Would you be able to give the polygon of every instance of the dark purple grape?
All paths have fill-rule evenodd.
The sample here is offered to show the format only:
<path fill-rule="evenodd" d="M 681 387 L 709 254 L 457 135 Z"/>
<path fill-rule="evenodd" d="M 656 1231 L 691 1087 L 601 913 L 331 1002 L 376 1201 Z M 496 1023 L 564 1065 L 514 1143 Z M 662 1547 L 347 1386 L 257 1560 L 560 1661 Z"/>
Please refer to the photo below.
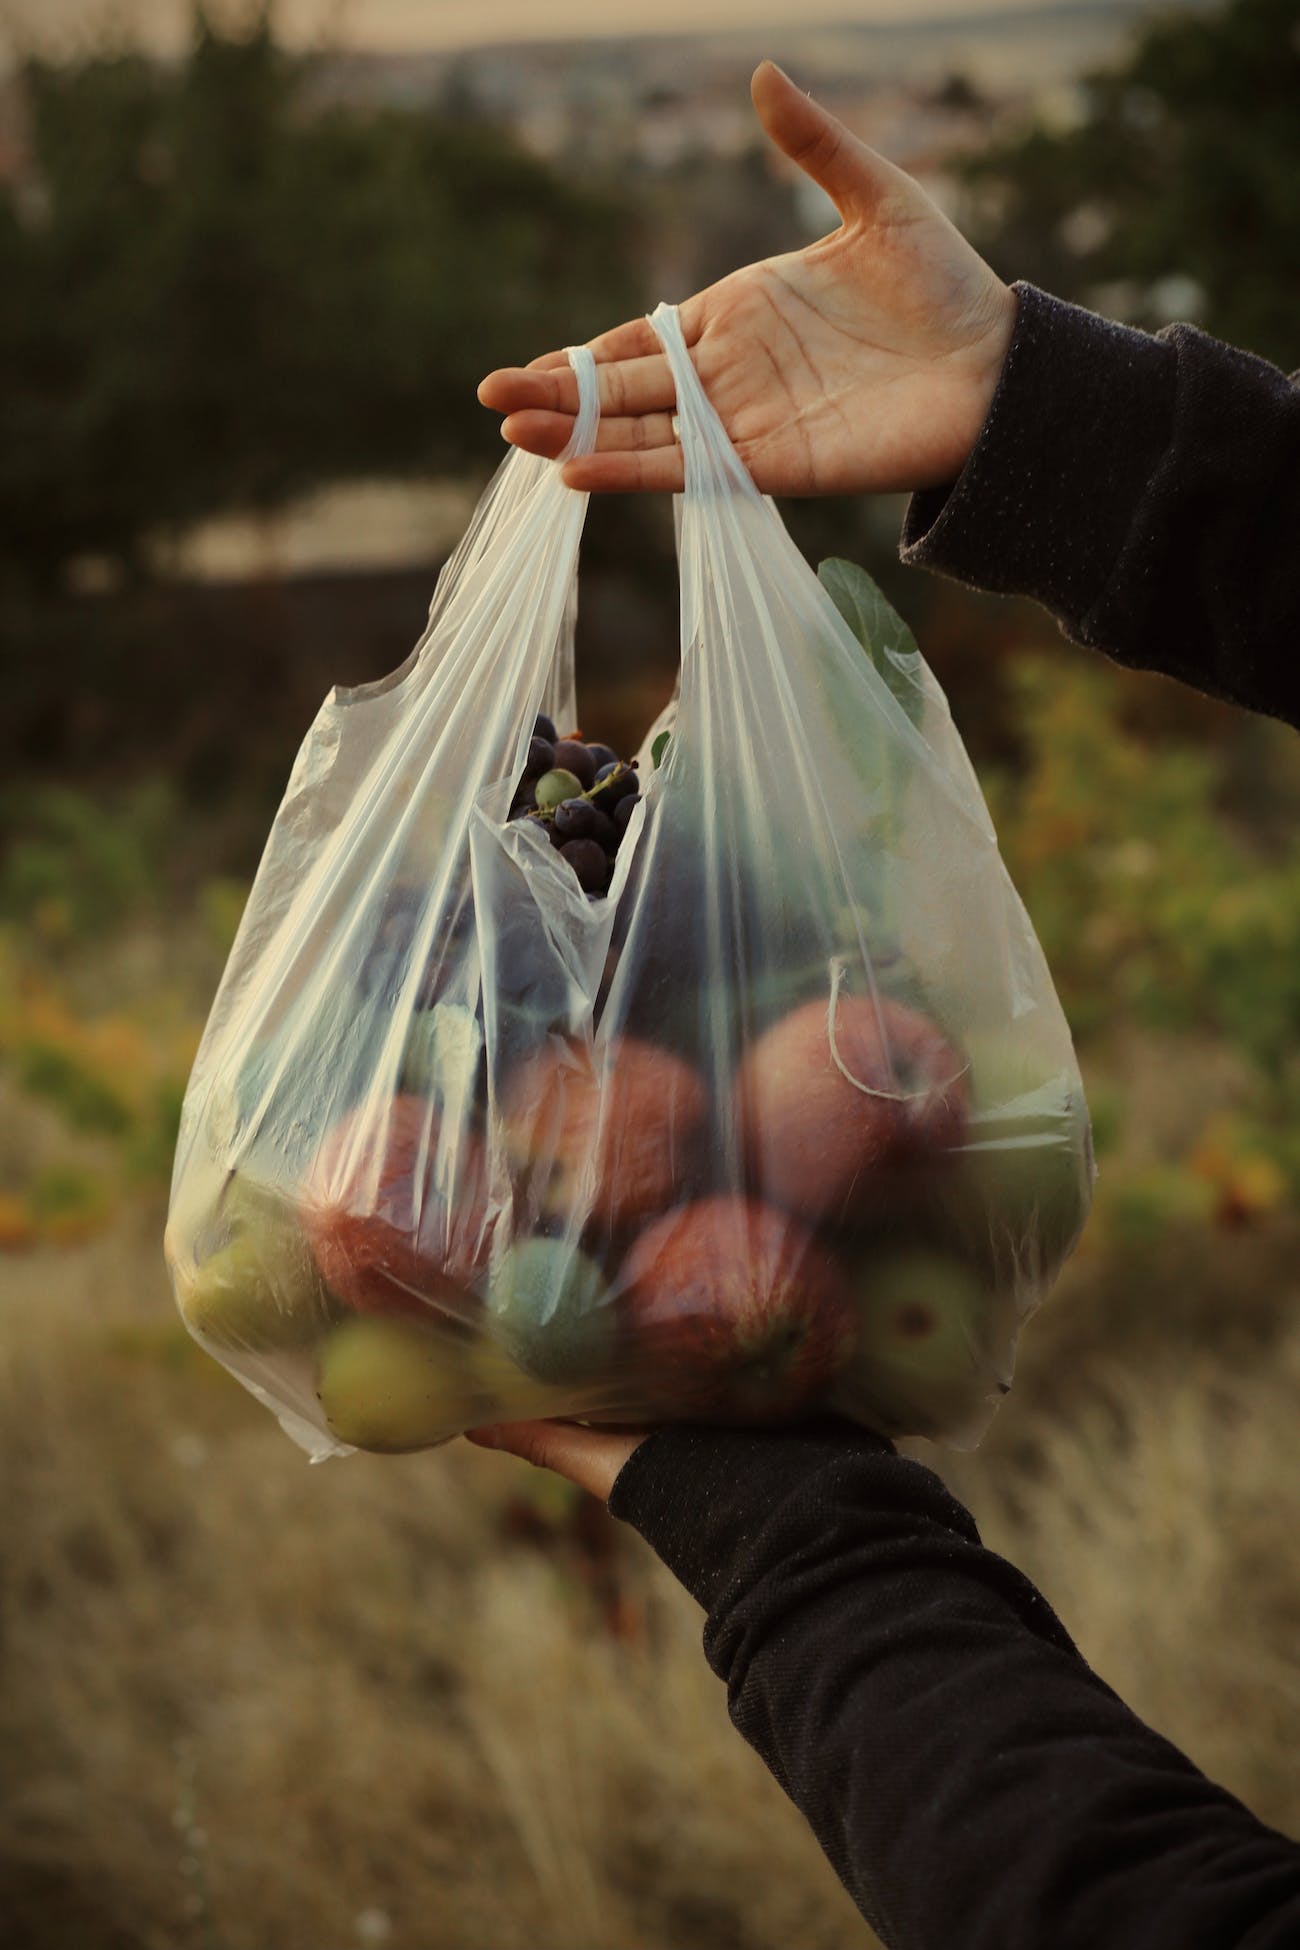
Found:
<path fill-rule="evenodd" d="M 572 868 L 581 886 L 589 893 L 604 892 L 609 880 L 609 865 L 604 850 L 596 841 L 589 839 L 576 839 L 564 843 L 560 849 L 560 855 Z"/>
<path fill-rule="evenodd" d="M 627 794 L 637 792 L 639 785 L 638 775 L 630 768 L 617 762 L 603 767 L 597 774 L 596 784 L 600 789 L 600 801 L 603 807 L 610 809 Z"/>
<path fill-rule="evenodd" d="M 525 779 L 535 779 L 553 768 L 555 763 L 554 744 L 535 735 L 531 741 L 525 764 L 524 773 Z"/>
<path fill-rule="evenodd" d="M 620 836 L 626 832 L 634 809 L 640 802 L 640 793 L 634 793 L 620 799 L 613 809 L 612 818 L 616 829 Z"/>
<path fill-rule="evenodd" d="M 557 740 L 556 728 L 552 719 L 545 714 L 539 713 L 536 719 L 534 730 L 534 736 L 554 745 Z"/>
<path fill-rule="evenodd" d="M 596 766 L 586 745 L 574 738 L 557 741 L 554 748 L 554 764 L 556 768 L 568 770 L 579 779 L 583 790 L 590 789 L 595 780 Z"/>
<path fill-rule="evenodd" d="M 516 788 L 511 804 L 510 817 L 515 818 L 521 813 L 534 809 L 537 803 L 536 799 L 535 782 L 526 776 Z"/>
<path fill-rule="evenodd" d="M 617 834 L 612 820 L 593 802 L 584 798 L 565 800 L 555 810 L 554 825 L 562 840 L 592 839 L 606 849 L 616 843 Z"/>
<path fill-rule="evenodd" d="M 597 777 L 603 768 L 618 762 L 617 754 L 611 748 L 604 744 L 595 742 L 588 742 L 587 747 L 597 771 Z"/>

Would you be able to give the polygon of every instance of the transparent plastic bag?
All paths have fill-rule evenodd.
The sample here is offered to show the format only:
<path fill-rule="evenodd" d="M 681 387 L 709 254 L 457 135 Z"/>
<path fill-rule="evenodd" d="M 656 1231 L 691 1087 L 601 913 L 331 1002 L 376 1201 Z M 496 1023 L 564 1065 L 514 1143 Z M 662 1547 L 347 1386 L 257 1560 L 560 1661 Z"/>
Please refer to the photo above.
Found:
<path fill-rule="evenodd" d="M 677 693 L 637 754 L 640 787 L 606 894 L 589 896 L 536 817 L 509 817 L 539 710 L 572 727 L 576 566 L 587 497 L 564 488 L 556 465 L 516 451 L 502 464 L 438 585 L 423 642 L 390 680 L 328 698 L 300 751 L 203 1039 L 185 1101 L 168 1224 L 167 1254 L 186 1323 L 312 1453 L 425 1447 L 484 1422 L 556 1415 L 614 1421 L 791 1419 L 827 1403 L 877 1428 L 972 1444 L 1008 1386 L 1018 1325 L 1043 1296 L 1085 1219 L 1093 1180 L 1088 1118 L 1067 1027 L 941 692 L 900 623 L 861 572 L 832 563 L 819 583 L 737 458 L 695 375 L 673 307 L 653 316 L 675 377 L 686 487 L 677 507 L 683 652 Z M 573 349 L 582 403 L 569 454 L 594 446 L 597 411 L 592 355 Z"/>

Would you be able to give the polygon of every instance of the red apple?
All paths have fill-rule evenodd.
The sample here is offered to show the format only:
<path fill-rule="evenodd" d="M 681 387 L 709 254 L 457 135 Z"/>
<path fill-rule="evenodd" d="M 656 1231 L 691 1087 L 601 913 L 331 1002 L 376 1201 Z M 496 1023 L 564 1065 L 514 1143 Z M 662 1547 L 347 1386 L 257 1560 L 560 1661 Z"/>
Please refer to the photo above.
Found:
<path fill-rule="evenodd" d="M 690 1065 L 664 1048 L 624 1036 L 596 1053 L 577 1041 L 553 1043 L 523 1063 L 510 1082 L 503 1104 L 504 1141 L 512 1163 L 521 1172 L 540 1175 L 540 1210 L 551 1215 L 587 1214 L 614 1230 L 636 1224 L 680 1198 L 708 1105 L 704 1082 Z"/>
<path fill-rule="evenodd" d="M 872 1206 L 903 1193 L 917 1166 L 933 1162 L 962 1141 L 968 1108 L 963 1058 L 931 1019 L 908 1006 L 884 997 L 840 996 L 832 1009 L 821 999 L 796 1008 L 758 1039 L 743 1058 L 736 1080 L 736 1110 L 748 1164 L 761 1194 L 807 1217 L 837 1221 L 852 1217 L 855 1205 Z"/>
<path fill-rule="evenodd" d="M 792 1215 L 743 1196 L 717 1195 L 674 1209 L 651 1226 L 632 1247 L 623 1266 L 624 1316 L 635 1359 L 644 1363 L 650 1390 L 662 1389 L 674 1409 L 702 1418 L 759 1421 L 789 1417 L 808 1407 L 851 1357 L 857 1332 L 852 1300 L 840 1266 L 809 1230 Z"/>
<path fill-rule="evenodd" d="M 333 1293 L 357 1310 L 426 1316 L 431 1308 L 464 1317 L 472 1305 L 468 1291 L 488 1265 L 492 1231 L 485 1148 L 474 1132 L 458 1131 L 439 1156 L 440 1127 L 436 1111 L 425 1098 L 403 1093 L 392 1100 L 382 1121 L 374 1122 L 371 1105 L 359 1106 L 337 1121 L 320 1146 L 301 1191 L 301 1216 L 320 1275 Z"/>

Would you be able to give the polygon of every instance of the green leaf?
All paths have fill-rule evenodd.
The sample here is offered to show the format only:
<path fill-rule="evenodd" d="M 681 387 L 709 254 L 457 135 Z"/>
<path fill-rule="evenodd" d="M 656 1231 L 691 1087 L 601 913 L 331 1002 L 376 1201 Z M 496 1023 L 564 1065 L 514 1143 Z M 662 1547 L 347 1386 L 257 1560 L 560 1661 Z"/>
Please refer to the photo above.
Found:
<path fill-rule="evenodd" d="M 840 558 L 828 558 L 819 565 L 818 577 L 838 611 L 913 724 L 919 726 L 924 712 L 925 694 L 920 675 L 920 653 L 910 629 L 885 598 L 874 580 L 860 567 Z"/>
<path fill-rule="evenodd" d="M 665 730 L 658 735 L 652 743 L 651 752 L 652 763 L 655 769 L 659 768 L 662 762 L 664 753 L 670 741 L 671 733 Z"/>

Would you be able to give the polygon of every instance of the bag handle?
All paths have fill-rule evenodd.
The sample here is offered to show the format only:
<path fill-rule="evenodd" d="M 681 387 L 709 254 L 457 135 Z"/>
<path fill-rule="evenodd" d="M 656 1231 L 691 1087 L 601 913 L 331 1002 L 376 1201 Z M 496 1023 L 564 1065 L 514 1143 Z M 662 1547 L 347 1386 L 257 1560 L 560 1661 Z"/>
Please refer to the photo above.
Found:
<path fill-rule="evenodd" d="M 676 424 L 684 458 L 685 492 L 688 500 L 722 489 L 757 500 L 762 499 L 707 397 L 685 342 L 678 307 L 662 301 L 648 320 L 662 344 L 674 382 L 676 397 Z"/>
<path fill-rule="evenodd" d="M 566 348 L 567 359 L 577 378 L 579 398 L 578 410 L 572 434 L 555 464 L 559 465 L 571 459 L 583 457 L 594 450 L 600 414 L 598 379 L 594 355 L 587 345 L 572 345 Z"/>

